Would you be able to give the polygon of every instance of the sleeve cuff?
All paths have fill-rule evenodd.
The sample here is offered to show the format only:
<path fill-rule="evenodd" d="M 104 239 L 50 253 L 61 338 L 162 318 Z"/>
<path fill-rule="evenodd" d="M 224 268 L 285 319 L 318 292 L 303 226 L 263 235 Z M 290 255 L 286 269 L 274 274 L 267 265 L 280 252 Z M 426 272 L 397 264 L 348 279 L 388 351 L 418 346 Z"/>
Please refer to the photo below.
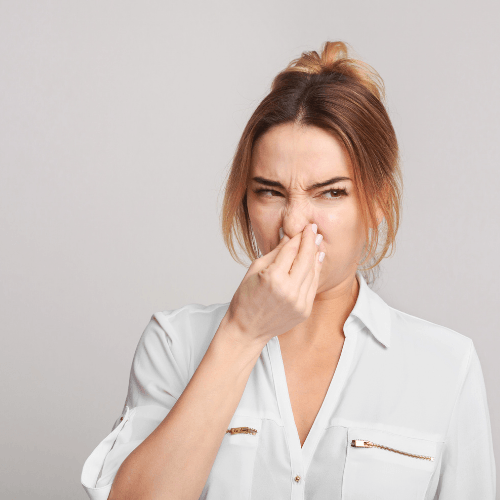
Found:
<path fill-rule="evenodd" d="M 106 457 L 113 447 L 118 436 L 130 418 L 131 412 L 129 407 L 126 405 L 124 411 L 121 417 L 120 422 L 104 440 L 100 442 L 87 459 L 84 464 L 81 476 L 81 483 L 86 492 L 91 500 L 107 500 L 112 486 L 112 482 L 106 485 L 100 487 L 96 487 L 99 475 L 101 471 Z"/>
<path fill-rule="evenodd" d="M 169 412 L 171 408 L 157 405 L 142 405 L 131 408 L 126 406 L 120 419 L 115 422 L 116 427 L 112 431 L 93 451 L 84 464 L 81 477 L 81 483 L 91 500 L 107 500 L 115 477 L 120 467 L 129 454 L 147 438 L 158 426 L 164 419 Z"/>

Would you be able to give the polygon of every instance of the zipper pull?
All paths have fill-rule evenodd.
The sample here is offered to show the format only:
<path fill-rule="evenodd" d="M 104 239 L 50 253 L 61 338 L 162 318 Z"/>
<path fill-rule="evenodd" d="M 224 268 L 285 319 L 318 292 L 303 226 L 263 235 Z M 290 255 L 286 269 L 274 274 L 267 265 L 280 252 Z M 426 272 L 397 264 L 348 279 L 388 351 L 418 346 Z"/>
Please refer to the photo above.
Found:
<path fill-rule="evenodd" d="M 371 441 L 361 440 L 352 440 L 351 445 L 353 447 L 373 447 L 373 443 Z"/>
<path fill-rule="evenodd" d="M 258 432 L 256 431 L 258 430 L 247 427 L 239 427 L 235 428 L 231 428 L 226 431 L 226 433 L 234 434 L 241 433 L 246 434 L 250 434 L 254 435 Z"/>

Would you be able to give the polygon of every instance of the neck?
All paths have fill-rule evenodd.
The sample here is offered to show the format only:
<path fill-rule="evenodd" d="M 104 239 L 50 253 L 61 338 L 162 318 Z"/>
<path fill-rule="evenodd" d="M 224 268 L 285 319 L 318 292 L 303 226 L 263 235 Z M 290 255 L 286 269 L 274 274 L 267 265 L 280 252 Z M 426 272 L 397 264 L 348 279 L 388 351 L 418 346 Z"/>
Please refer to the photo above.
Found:
<path fill-rule="evenodd" d="M 344 341 L 343 325 L 354 307 L 359 293 L 359 284 L 355 275 L 350 276 L 333 288 L 325 292 L 317 293 L 310 316 L 304 321 L 292 329 L 278 337 L 281 345 L 286 345 L 305 352 L 312 350 L 316 351 L 330 348 L 334 348 Z"/>

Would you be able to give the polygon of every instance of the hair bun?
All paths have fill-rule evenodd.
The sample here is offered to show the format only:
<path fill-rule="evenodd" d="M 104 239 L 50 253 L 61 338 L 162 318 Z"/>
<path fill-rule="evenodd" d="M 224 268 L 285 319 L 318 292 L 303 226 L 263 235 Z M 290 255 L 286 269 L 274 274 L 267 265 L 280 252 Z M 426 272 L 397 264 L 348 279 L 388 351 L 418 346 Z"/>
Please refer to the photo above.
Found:
<path fill-rule="evenodd" d="M 283 71 L 278 74 L 273 81 L 272 86 L 272 90 L 280 86 L 292 75 L 299 73 L 306 75 L 328 75 L 333 77 L 332 81 L 353 81 L 365 87 L 380 100 L 385 100 L 385 90 L 383 81 L 378 72 L 368 64 L 361 60 L 351 56 L 352 49 L 348 43 L 341 41 L 327 41 L 323 44 L 320 55 L 317 51 L 306 51 L 302 53 L 300 57 L 292 60 Z"/>

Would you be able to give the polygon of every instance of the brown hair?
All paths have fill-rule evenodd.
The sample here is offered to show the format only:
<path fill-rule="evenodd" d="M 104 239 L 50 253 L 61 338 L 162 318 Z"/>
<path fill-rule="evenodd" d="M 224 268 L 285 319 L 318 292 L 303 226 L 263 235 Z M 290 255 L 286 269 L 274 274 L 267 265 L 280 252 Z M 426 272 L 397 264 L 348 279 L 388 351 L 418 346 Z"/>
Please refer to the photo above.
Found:
<path fill-rule="evenodd" d="M 244 264 L 235 252 L 234 237 L 252 261 L 258 257 L 258 250 L 248 214 L 246 194 L 250 172 L 252 152 L 255 142 L 271 127 L 286 123 L 319 127 L 334 135 L 344 146 L 349 156 L 353 171 L 354 186 L 359 196 L 366 237 L 365 252 L 361 263 L 371 262 L 367 268 L 358 268 L 369 284 L 374 281 L 366 272 L 375 270 L 384 257 L 391 256 L 395 246 L 395 238 L 401 218 L 402 178 L 398 144 L 394 130 L 384 104 L 385 98 L 384 84 L 379 74 L 368 64 L 350 57 L 346 43 L 341 41 L 331 42 L 326 41 L 320 55 L 315 51 L 305 52 L 297 59 L 292 60 L 273 80 L 271 90 L 254 111 L 245 128 L 239 141 L 225 185 L 225 190 L 220 221 L 225 244 L 236 261 Z M 377 228 L 376 210 L 377 204 L 385 217 Z M 376 253 L 381 238 L 383 249 Z"/>

